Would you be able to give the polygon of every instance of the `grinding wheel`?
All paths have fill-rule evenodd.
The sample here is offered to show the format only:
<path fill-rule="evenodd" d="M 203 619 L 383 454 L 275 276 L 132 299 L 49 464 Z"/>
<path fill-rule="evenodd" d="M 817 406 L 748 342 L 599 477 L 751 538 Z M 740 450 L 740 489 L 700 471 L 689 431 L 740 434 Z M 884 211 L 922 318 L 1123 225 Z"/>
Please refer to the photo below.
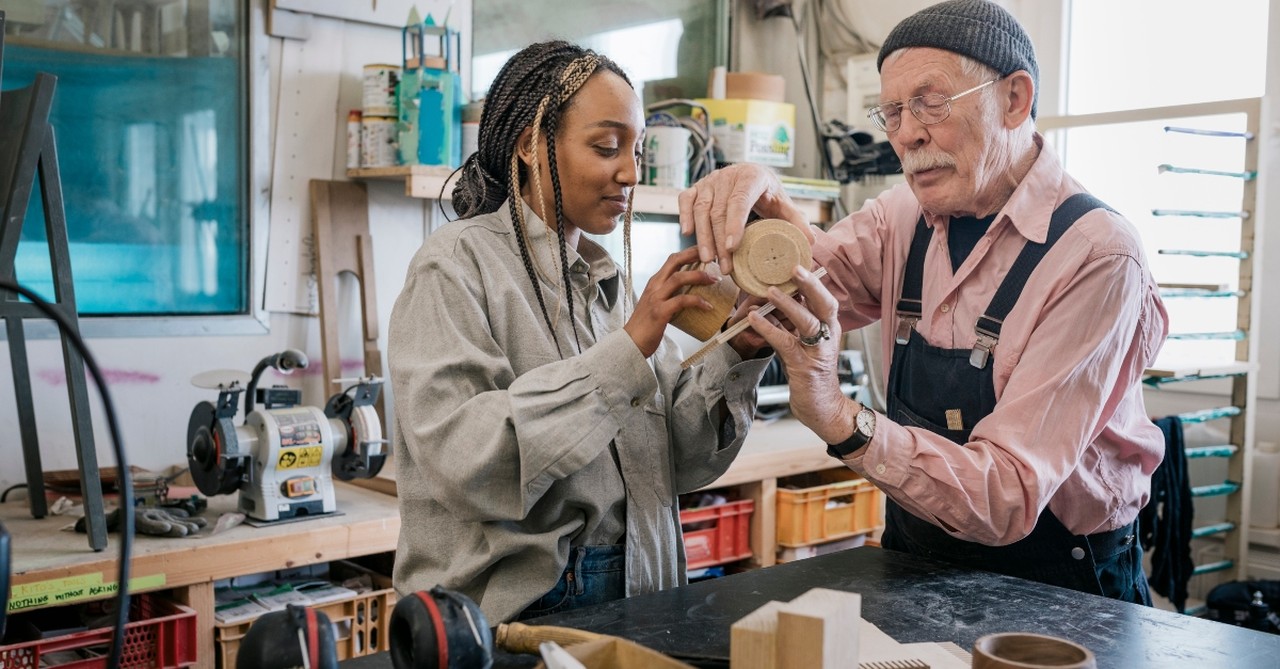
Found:
<path fill-rule="evenodd" d="M 739 288 L 756 297 L 767 297 L 769 287 L 774 286 L 788 295 L 796 291 L 796 286 L 791 279 L 793 268 L 799 265 L 809 270 L 813 265 L 810 245 L 803 232 L 787 221 L 779 219 L 763 219 L 748 225 L 745 229 L 741 243 L 733 255 L 732 277 Z"/>

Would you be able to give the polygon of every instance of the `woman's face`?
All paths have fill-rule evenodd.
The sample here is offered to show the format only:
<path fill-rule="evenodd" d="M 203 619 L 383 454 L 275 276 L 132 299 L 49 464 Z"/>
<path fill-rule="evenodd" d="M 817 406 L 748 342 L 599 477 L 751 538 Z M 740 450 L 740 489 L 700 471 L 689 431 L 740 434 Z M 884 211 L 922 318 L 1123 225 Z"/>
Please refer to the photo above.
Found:
<path fill-rule="evenodd" d="M 560 121 L 556 139 L 556 157 L 566 226 L 565 233 L 567 243 L 576 248 L 580 230 L 600 236 L 613 231 L 626 209 L 631 189 L 638 183 L 644 124 L 642 108 L 636 93 L 621 77 L 606 69 L 594 73 L 571 99 Z M 538 148 L 545 217 L 537 202 L 537 192 L 532 178 L 528 178 L 522 189 L 525 199 L 539 216 L 549 221 L 555 221 L 554 189 L 548 167 L 546 147 L 544 141 Z M 529 140 L 532 130 L 526 130 L 520 141 L 521 158 L 527 165 L 530 161 Z"/>

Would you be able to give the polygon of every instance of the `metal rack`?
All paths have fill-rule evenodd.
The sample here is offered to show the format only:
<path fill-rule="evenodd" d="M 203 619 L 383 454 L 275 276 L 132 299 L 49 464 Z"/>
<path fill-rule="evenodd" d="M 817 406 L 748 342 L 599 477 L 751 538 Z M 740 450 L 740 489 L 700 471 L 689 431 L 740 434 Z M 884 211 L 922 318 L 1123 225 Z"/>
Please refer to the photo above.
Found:
<path fill-rule="evenodd" d="M 1244 486 L 1248 482 L 1255 421 L 1251 408 L 1256 404 L 1256 348 L 1252 318 L 1254 308 L 1255 244 L 1256 179 L 1258 160 L 1258 136 L 1260 117 L 1260 100 L 1236 101 L 1247 119 L 1245 132 L 1230 132 L 1168 126 L 1165 132 L 1203 135 L 1206 141 L 1244 142 L 1244 169 L 1238 173 L 1161 165 L 1160 172 L 1189 174 L 1208 179 L 1240 179 L 1243 183 L 1241 206 L 1238 211 L 1208 212 L 1158 209 L 1151 212 L 1155 216 L 1175 216 L 1211 219 L 1238 219 L 1240 223 L 1239 247 L 1232 251 L 1206 252 L 1161 249 L 1160 254 L 1175 253 L 1197 257 L 1227 257 L 1236 259 L 1238 266 L 1238 287 L 1234 290 L 1225 290 L 1221 286 L 1164 288 L 1161 293 L 1165 299 L 1233 300 L 1236 305 L 1236 326 L 1234 330 L 1211 332 L 1187 332 L 1170 335 L 1170 340 L 1227 340 L 1235 342 L 1235 364 L 1181 375 L 1149 375 L 1145 382 L 1155 389 L 1171 383 L 1194 383 L 1223 378 L 1230 383 L 1230 404 L 1177 415 L 1184 424 L 1224 420 L 1229 422 L 1228 443 L 1186 448 L 1187 459 L 1224 458 L 1228 468 L 1223 482 L 1192 487 L 1193 499 L 1224 497 L 1226 505 L 1224 517 L 1207 522 L 1198 521 L 1191 534 L 1195 539 L 1217 536 L 1224 542 L 1222 559 L 1195 564 L 1192 577 L 1219 572 L 1225 579 L 1246 579 L 1248 544 L 1248 496 Z"/>

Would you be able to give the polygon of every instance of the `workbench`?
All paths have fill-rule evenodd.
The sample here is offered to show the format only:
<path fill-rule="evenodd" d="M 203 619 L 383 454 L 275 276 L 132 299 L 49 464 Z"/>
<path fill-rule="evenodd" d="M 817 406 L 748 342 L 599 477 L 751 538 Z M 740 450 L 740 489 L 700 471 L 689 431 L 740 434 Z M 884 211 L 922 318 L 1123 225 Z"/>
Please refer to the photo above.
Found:
<path fill-rule="evenodd" d="M 260 527 L 243 524 L 213 536 L 208 528 L 192 538 L 167 538 L 137 535 L 133 545 L 131 592 L 168 590 L 177 602 L 193 608 L 197 614 L 199 668 L 214 668 L 214 582 L 220 579 L 395 551 L 400 527 L 398 502 L 393 496 L 335 481 L 337 514 Z M 0 518 L 12 536 L 13 567 L 11 600 L 21 611 L 113 596 L 103 585 L 112 586 L 118 579 L 118 535 L 111 533 L 107 549 L 98 553 L 88 548 L 83 535 L 61 529 L 75 520 L 67 517 L 31 518 L 26 502 L 0 504 Z M 221 513 L 235 511 L 237 495 L 210 497 L 209 508 L 203 515 L 212 524 Z"/>
<path fill-rule="evenodd" d="M 899 642 L 953 642 L 968 651 L 979 637 L 996 632 L 1027 631 L 1070 639 L 1094 651 L 1099 669 L 1123 668 L 1214 667 L 1274 669 L 1280 656 L 1280 636 L 987 572 L 964 570 L 923 558 L 872 547 L 862 547 L 705 581 L 664 591 L 526 621 L 530 625 L 556 625 L 623 637 L 662 652 L 708 658 L 729 656 L 731 624 L 769 601 L 788 601 L 817 586 L 861 594 L 861 616 Z M 385 653 L 342 662 L 342 669 L 391 669 L 390 655 Z M 537 660 L 498 652 L 496 668 L 531 667 Z"/>

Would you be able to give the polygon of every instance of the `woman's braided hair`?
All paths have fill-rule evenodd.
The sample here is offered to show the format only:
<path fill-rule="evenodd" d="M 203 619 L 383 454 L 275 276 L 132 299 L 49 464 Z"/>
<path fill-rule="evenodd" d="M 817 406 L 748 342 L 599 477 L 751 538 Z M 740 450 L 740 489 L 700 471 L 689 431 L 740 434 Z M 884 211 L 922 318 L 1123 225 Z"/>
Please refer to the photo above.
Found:
<path fill-rule="evenodd" d="M 616 63 L 606 57 L 572 43 L 557 40 L 534 44 L 520 51 L 505 64 L 494 81 L 485 100 L 479 128 L 478 149 L 464 163 L 452 194 L 453 207 L 461 219 L 497 211 L 505 199 L 509 206 L 519 250 L 544 318 L 558 349 L 559 344 L 538 277 L 539 272 L 529 248 L 521 189 L 530 172 L 519 159 L 517 142 L 524 129 L 533 127 L 532 152 L 536 163 L 540 144 L 545 141 L 555 203 L 554 222 L 559 241 L 559 267 L 577 348 L 581 351 L 574 314 L 572 286 L 568 269 L 562 192 L 556 158 L 556 134 L 560 121 L 572 98 L 592 74 L 602 69 L 612 72 L 631 85 L 630 80 Z M 624 232 L 626 238 L 627 292 L 630 300 L 630 239 L 631 208 L 628 202 Z M 532 172 L 536 202 L 542 209 L 543 187 L 535 168 Z M 548 223 L 552 222 L 545 211 L 538 211 L 539 216 Z"/>

